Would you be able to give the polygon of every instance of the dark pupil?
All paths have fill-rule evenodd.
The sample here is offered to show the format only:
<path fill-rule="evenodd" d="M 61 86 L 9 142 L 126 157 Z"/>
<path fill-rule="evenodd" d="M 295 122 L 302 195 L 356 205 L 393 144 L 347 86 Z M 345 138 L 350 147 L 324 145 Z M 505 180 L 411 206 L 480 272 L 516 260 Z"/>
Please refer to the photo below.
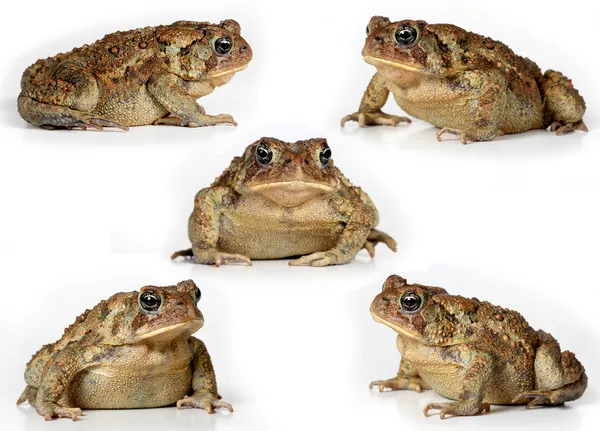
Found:
<path fill-rule="evenodd" d="M 327 164 L 329 161 L 331 157 L 331 151 L 329 147 L 327 147 L 323 149 L 320 154 L 320 160 L 322 164 Z"/>
<path fill-rule="evenodd" d="M 142 295 L 141 299 L 141 303 L 143 308 L 148 311 L 153 311 L 157 310 L 160 306 L 160 301 L 161 303 L 159 296 L 154 293 L 149 293 L 147 292 Z"/>
<path fill-rule="evenodd" d="M 369 32 L 369 26 L 367 26 L 366 29 L 366 33 L 368 36 Z"/>
<path fill-rule="evenodd" d="M 416 40 L 417 34 L 416 30 L 412 27 L 401 27 L 395 32 L 395 37 L 398 43 L 402 45 L 407 45 L 411 44 Z"/>
<path fill-rule="evenodd" d="M 225 54 L 229 53 L 232 47 L 232 43 L 230 39 L 226 37 L 222 37 L 222 38 L 217 39 L 215 43 L 215 48 L 217 52 L 221 54 Z"/>
<path fill-rule="evenodd" d="M 270 148 L 264 144 L 260 144 L 257 148 L 256 153 L 257 159 L 260 164 L 265 165 L 270 163 L 272 159 L 272 152 Z"/>
<path fill-rule="evenodd" d="M 199 288 L 197 287 L 196 286 L 195 293 L 195 298 L 197 303 L 200 300 L 201 296 L 201 292 Z"/>
<path fill-rule="evenodd" d="M 420 305 L 421 301 L 420 297 L 414 294 L 409 294 L 402 298 L 402 304 L 405 310 L 410 311 L 414 311 L 418 309 Z"/>

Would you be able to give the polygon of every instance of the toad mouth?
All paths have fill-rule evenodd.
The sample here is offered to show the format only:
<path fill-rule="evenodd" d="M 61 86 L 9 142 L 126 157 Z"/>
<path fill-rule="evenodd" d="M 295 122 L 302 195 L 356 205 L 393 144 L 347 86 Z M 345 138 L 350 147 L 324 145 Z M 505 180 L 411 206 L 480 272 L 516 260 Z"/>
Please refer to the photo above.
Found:
<path fill-rule="evenodd" d="M 389 327 L 395 331 L 410 338 L 417 339 L 420 337 L 416 334 L 387 321 L 383 319 L 376 314 L 371 310 L 371 314 L 373 318 L 376 322 L 381 323 Z"/>
<path fill-rule="evenodd" d="M 381 65 L 393 67 L 410 71 L 420 72 L 424 72 L 424 69 L 421 67 L 410 65 L 408 65 L 380 58 L 364 55 L 363 60 L 367 63 L 376 66 Z"/>
<path fill-rule="evenodd" d="M 248 67 L 248 63 L 244 65 L 236 68 L 223 71 L 212 74 L 207 74 L 208 78 L 215 78 L 232 74 L 236 73 L 245 69 Z"/>
<path fill-rule="evenodd" d="M 298 190 L 303 189 L 311 189 L 309 188 L 317 189 L 325 191 L 329 191 L 333 190 L 333 186 L 321 183 L 312 182 L 300 180 L 290 180 L 288 181 L 270 182 L 261 184 L 257 184 L 250 186 L 250 189 L 257 190 L 262 190 L 271 188 L 282 187 L 287 187 Z"/>
<path fill-rule="evenodd" d="M 193 332 L 201 328 L 203 321 L 200 319 L 193 319 L 187 321 L 168 326 L 151 331 L 146 333 L 140 334 L 139 340 L 143 340 L 173 331 L 185 328 L 187 325 L 191 328 L 196 327 Z"/>

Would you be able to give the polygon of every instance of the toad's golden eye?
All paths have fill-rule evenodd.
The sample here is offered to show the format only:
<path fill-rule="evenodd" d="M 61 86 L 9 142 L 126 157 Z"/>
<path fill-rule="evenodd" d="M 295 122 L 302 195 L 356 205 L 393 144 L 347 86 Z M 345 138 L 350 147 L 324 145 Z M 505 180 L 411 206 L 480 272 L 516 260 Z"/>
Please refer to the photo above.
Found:
<path fill-rule="evenodd" d="M 398 44 L 402 47 L 409 47 L 413 45 L 416 41 L 418 37 L 418 31 L 415 27 L 407 25 L 402 25 L 395 32 L 394 36 Z"/>
<path fill-rule="evenodd" d="M 160 295 L 153 291 L 145 291 L 140 295 L 139 299 L 139 303 L 142 309 L 148 312 L 153 312 L 157 311 L 160 307 L 162 301 Z"/>
<path fill-rule="evenodd" d="M 199 288 L 197 287 L 196 286 L 194 293 L 195 302 L 198 303 L 201 297 L 201 292 Z"/>
<path fill-rule="evenodd" d="M 214 42 L 214 46 L 215 50 L 218 54 L 224 55 L 228 54 L 231 50 L 233 46 L 232 40 L 230 38 L 226 37 L 220 37 Z"/>
<path fill-rule="evenodd" d="M 414 313 L 420 310 L 423 302 L 421 296 L 416 293 L 412 292 L 408 292 L 403 294 L 400 298 L 399 303 L 402 311 L 408 313 Z"/>
<path fill-rule="evenodd" d="M 264 142 L 260 142 L 256 147 L 255 156 L 256 160 L 261 166 L 266 167 L 271 163 L 273 156 L 272 151 L 268 144 Z"/>

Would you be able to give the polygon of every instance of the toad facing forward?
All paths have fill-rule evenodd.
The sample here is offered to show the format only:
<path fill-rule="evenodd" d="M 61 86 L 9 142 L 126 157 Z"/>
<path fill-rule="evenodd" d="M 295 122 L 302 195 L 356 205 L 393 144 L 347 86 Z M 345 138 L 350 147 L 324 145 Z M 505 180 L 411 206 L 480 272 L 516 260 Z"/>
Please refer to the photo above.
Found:
<path fill-rule="evenodd" d="M 207 188 L 201 190 L 196 194 L 194 210 L 189 219 L 189 236 L 193 248 L 173 254 L 172 259 L 182 256 L 192 256 L 197 263 L 213 265 L 244 263 L 251 265 L 251 259 L 276 259 L 298 256 L 303 256 L 291 261 L 289 265 L 328 266 L 348 263 L 364 247 L 373 257 L 375 244 L 382 242 L 395 252 L 397 244 L 390 236 L 374 228 L 378 225 L 378 212 L 367 194 L 350 182 L 333 163 L 331 150 L 325 139 L 313 139 L 289 143 L 273 138 L 262 138 L 247 147 L 242 157 L 235 157 L 229 167 Z"/>
<path fill-rule="evenodd" d="M 391 92 L 400 108 L 410 115 L 428 122 L 441 129 L 437 134 L 439 142 L 444 133 L 456 134 L 464 145 L 469 141 L 489 141 L 502 134 L 511 134 L 549 127 L 559 135 L 574 130 L 588 131 L 582 119 L 585 111 L 585 102 L 568 79 L 559 72 L 548 70 L 544 75 L 533 61 L 517 55 L 503 43 L 469 32 L 450 24 L 428 24 L 423 21 L 404 20 L 392 23 L 388 18 L 376 16 L 372 18 L 367 28 L 367 37 L 362 53 L 365 61 L 378 69 L 364 93 L 358 112 L 342 118 L 342 126 L 348 121 L 357 121 L 361 127 L 369 125 L 396 125 L 400 122 L 411 122 L 408 118 L 385 114 L 381 110 Z"/>
<path fill-rule="evenodd" d="M 16 405 L 28 401 L 46 421 L 56 417 L 76 419 L 83 414 L 81 409 L 126 409 L 160 407 L 176 404 L 177 408 L 186 407 L 202 408 L 211 413 L 217 408 L 232 410 L 230 405 L 220 400 L 211 359 L 203 342 L 191 335 L 203 326 L 204 319 L 197 306 L 201 292 L 191 279 L 168 287 L 145 286 L 138 292 L 118 293 L 81 314 L 57 342 L 43 346 L 27 364 L 25 375 L 27 385 Z"/>
<path fill-rule="evenodd" d="M 118 127 L 125 130 L 130 126 L 157 124 L 194 127 L 209 126 L 224 123 L 237 124 L 229 114 L 209 115 L 195 100 L 211 93 L 214 89 L 229 82 L 235 73 L 246 68 L 252 57 L 250 46 L 240 35 L 240 26 L 235 20 L 226 20 L 217 25 L 204 22 L 179 21 L 167 26 L 150 27 L 111 34 L 92 44 L 36 62 L 25 71 L 21 80 L 21 93 L 18 99 L 18 112 L 28 123 L 48 129 L 57 129 Z"/>
<path fill-rule="evenodd" d="M 393 390 L 411 390 L 419 392 L 425 389 L 432 389 L 455 402 L 428 404 L 423 411 L 427 417 L 431 410 L 438 410 L 442 419 L 448 416 L 469 416 L 490 410 L 490 404 L 527 404 L 528 408 L 536 406 L 552 406 L 579 399 L 587 387 L 587 377 L 583 367 L 570 351 L 561 352 L 558 342 L 549 334 L 540 330 L 535 331 L 519 313 L 478 300 L 448 294 L 444 289 L 416 284 L 408 284 L 406 280 L 394 274 L 384 282 L 383 290 L 372 302 L 370 310 L 375 320 L 388 326 L 398 333 L 397 345 L 402 357 L 397 377 L 372 382 L 371 387 L 377 386 L 381 392 L 386 388 Z"/>

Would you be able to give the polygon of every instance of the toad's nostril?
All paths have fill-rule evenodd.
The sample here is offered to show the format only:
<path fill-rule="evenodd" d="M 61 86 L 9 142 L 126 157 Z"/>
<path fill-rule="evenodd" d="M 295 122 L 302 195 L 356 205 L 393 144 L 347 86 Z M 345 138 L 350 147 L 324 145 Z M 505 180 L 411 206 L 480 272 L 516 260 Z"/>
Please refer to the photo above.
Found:
<path fill-rule="evenodd" d="M 376 36 L 375 39 L 377 42 L 381 42 L 383 41 L 383 37 L 379 36 Z"/>
<path fill-rule="evenodd" d="M 184 301 L 178 301 L 177 305 L 181 307 L 185 305 Z"/>
<path fill-rule="evenodd" d="M 246 51 L 247 50 L 247 46 L 246 45 L 242 45 L 244 46 L 241 46 L 240 50 L 242 51 Z"/>

